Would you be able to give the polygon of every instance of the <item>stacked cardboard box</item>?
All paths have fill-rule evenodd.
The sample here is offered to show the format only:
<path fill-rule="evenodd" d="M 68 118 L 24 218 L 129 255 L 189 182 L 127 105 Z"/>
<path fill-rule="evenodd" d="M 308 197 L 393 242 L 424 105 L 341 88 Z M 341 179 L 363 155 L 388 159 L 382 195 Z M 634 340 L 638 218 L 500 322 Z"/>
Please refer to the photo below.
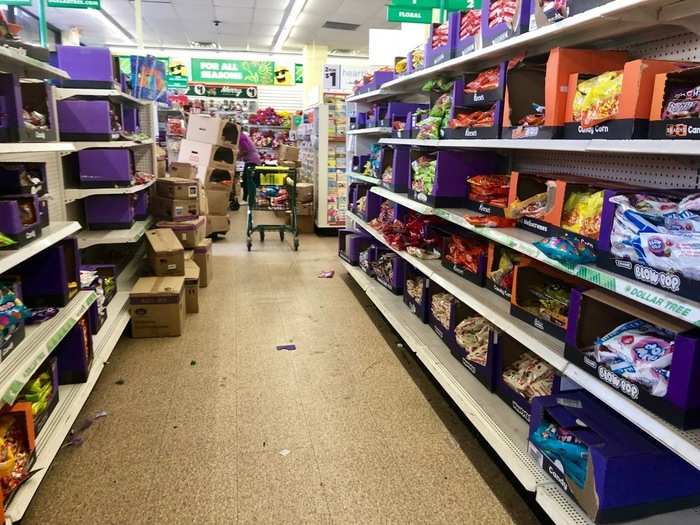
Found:
<path fill-rule="evenodd" d="M 159 178 L 156 182 L 156 194 L 151 201 L 151 212 L 156 219 L 178 222 L 197 219 L 200 214 L 199 189 L 197 182 L 185 178 L 167 177 L 165 178 Z"/>

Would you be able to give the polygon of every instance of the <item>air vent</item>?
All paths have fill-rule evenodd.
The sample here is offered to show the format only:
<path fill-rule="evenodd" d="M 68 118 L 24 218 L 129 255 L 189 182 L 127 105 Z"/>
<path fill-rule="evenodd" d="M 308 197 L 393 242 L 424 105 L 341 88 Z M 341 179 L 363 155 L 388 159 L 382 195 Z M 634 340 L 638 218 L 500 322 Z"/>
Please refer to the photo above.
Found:
<path fill-rule="evenodd" d="M 190 43 L 190 47 L 197 48 L 211 49 L 215 49 L 219 47 L 217 43 L 213 42 L 199 41 L 191 41 Z"/>
<path fill-rule="evenodd" d="M 342 22 L 326 21 L 322 27 L 327 29 L 331 29 L 349 31 L 353 31 L 357 30 L 360 26 L 359 24 L 344 23 Z"/>

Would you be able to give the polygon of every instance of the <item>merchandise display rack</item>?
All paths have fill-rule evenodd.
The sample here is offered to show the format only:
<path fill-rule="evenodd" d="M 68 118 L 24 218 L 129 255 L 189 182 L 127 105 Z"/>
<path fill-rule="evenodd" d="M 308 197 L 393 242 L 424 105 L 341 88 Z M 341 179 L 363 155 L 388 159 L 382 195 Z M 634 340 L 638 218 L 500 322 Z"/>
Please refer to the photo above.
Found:
<path fill-rule="evenodd" d="M 389 135 L 392 133 L 392 129 L 388 127 L 375 127 L 371 128 L 364 128 L 360 129 L 348 130 L 347 135 Z"/>
<path fill-rule="evenodd" d="M 80 250 L 93 246 L 103 244 L 125 244 L 138 242 L 154 222 L 153 218 L 150 217 L 142 221 L 136 221 L 130 229 L 102 230 L 81 230 L 78 236 Z"/>

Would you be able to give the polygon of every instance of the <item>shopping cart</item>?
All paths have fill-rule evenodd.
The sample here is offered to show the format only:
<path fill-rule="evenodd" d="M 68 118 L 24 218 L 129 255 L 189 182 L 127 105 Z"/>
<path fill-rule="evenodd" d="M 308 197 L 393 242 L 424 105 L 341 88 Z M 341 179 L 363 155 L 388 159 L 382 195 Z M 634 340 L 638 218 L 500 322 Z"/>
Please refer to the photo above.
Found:
<path fill-rule="evenodd" d="M 260 241 L 264 243 L 266 231 L 278 231 L 282 242 L 285 237 L 285 231 L 293 234 L 293 247 L 296 252 L 299 246 L 297 223 L 296 196 L 296 190 L 297 174 L 295 169 L 284 166 L 257 166 L 251 165 L 246 167 L 245 178 L 248 190 L 247 245 L 248 252 L 252 247 L 252 234 L 257 231 L 260 237 Z M 273 211 L 289 213 L 290 217 L 289 224 L 254 224 L 254 211 Z"/>

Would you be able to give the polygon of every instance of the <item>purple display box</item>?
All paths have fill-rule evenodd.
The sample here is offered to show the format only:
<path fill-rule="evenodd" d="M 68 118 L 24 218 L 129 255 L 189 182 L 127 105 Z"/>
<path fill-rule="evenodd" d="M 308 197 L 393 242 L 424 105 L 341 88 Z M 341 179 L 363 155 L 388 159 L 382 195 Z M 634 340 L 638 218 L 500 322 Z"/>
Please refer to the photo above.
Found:
<path fill-rule="evenodd" d="M 77 239 L 69 237 L 57 243 L 35 255 L 14 268 L 13 273 L 19 276 L 22 283 L 22 298 L 26 305 L 33 308 L 46 306 L 61 307 L 67 305 L 79 291 L 80 281 L 80 256 Z"/>
<path fill-rule="evenodd" d="M 596 290 L 584 293 L 574 289 L 571 296 L 565 353 L 566 359 L 588 372 L 643 407 L 676 426 L 683 429 L 700 428 L 700 331 L 693 326 L 636 304 L 632 305 L 617 296 Z M 675 344 L 667 394 L 663 397 L 654 396 L 643 386 L 616 375 L 607 365 L 599 363 L 587 353 L 592 351 L 597 338 L 613 330 L 620 325 L 636 319 L 643 319 L 655 324 L 659 324 L 676 332 Z"/>
<path fill-rule="evenodd" d="M 411 169 L 411 186 L 408 191 L 408 197 L 416 201 L 436 207 L 463 207 L 466 201 L 467 187 L 466 179 L 473 175 L 494 172 L 497 166 L 498 159 L 495 154 L 487 152 L 479 152 L 444 150 L 428 152 L 433 155 L 437 160 L 432 192 L 428 194 L 413 189 L 413 169 Z M 427 150 L 411 149 L 411 163 L 425 153 Z"/>
<path fill-rule="evenodd" d="M 398 102 L 389 102 L 385 110 L 385 114 L 381 119 L 378 125 L 382 127 L 393 127 L 393 123 L 396 121 L 406 122 L 408 114 L 412 113 L 419 109 L 429 109 L 429 105 L 427 104 L 406 103 Z"/>
<path fill-rule="evenodd" d="M 116 82 L 115 61 L 109 49 L 105 47 L 72 46 L 58 45 L 55 52 L 51 54 L 51 64 L 69 73 L 70 79 L 61 80 L 61 85 L 65 87 L 105 89 L 118 89 Z"/>
<path fill-rule="evenodd" d="M 41 236 L 41 220 L 39 198 L 35 195 L 28 195 L 14 195 L 0 196 L 0 232 L 17 243 L 2 249 L 16 249 L 23 246 Z M 34 213 L 34 217 L 35 221 L 30 224 L 24 224 L 21 219 L 22 215 L 20 204 L 30 206 Z"/>
<path fill-rule="evenodd" d="M 484 245 L 483 251 L 479 258 L 477 265 L 477 272 L 475 273 L 464 267 L 447 260 L 448 247 L 451 242 L 451 236 L 447 236 L 443 240 L 441 263 L 444 267 L 468 281 L 480 286 L 484 286 L 485 274 L 486 273 L 488 244 L 482 236 L 472 235 L 466 232 L 458 234 L 458 236 L 467 239 L 473 239 Z"/>
<path fill-rule="evenodd" d="M 19 164 L 4 164 L 0 165 L 0 194 L 9 195 L 30 194 L 38 196 L 44 196 L 47 192 L 46 163 L 21 163 Z"/>
<path fill-rule="evenodd" d="M 426 67 L 428 67 L 442 63 L 455 57 L 456 43 L 459 32 L 459 16 L 454 17 L 460 13 L 451 13 L 448 17 L 447 21 L 448 27 L 448 42 L 444 45 L 432 48 L 432 37 L 435 30 L 443 24 L 435 23 L 432 24 L 430 34 L 426 43 L 424 53 L 424 62 Z"/>
<path fill-rule="evenodd" d="M 361 112 L 357 114 L 356 118 L 355 129 L 364 129 L 368 127 L 367 123 L 368 121 L 368 114 L 365 112 Z"/>
<path fill-rule="evenodd" d="M 461 25 L 461 20 L 462 16 L 466 16 L 466 11 L 452 13 L 458 17 L 457 22 L 457 33 L 455 45 L 455 51 L 454 56 L 457 57 L 463 56 L 473 52 L 480 47 L 481 31 L 473 36 L 466 36 L 460 39 L 459 34 L 459 28 Z M 480 26 L 481 28 L 481 21 Z"/>
<path fill-rule="evenodd" d="M 370 191 L 369 187 L 366 194 L 367 198 L 366 203 L 366 210 L 364 214 L 358 212 L 358 214 L 366 223 L 376 218 L 379 214 L 380 209 L 383 201 L 383 198 L 379 195 Z"/>
<path fill-rule="evenodd" d="M 429 289 L 430 283 L 429 279 L 418 270 L 407 264 L 405 271 L 405 277 L 403 299 L 409 310 L 413 313 L 424 323 L 428 323 L 430 307 L 429 300 Z M 419 302 L 408 293 L 407 281 L 411 280 L 417 280 L 419 279 L 423 280 L 423 290 Z"/>
<path fill-rule="evenodd" d="M 411 138 L 413 134 L 412 132 L 413 128 L 413 111 L 406 114 L 404 129 L 400 130 L 394 129 L 392 124 L 392 138 Z"/>
<path fill-rule="evenodd" d="M 370 160 L 370 155 L 355 155 L 352 159 L 351 171 L 355 173 L 363 173 L 365 164 Z"/>
<path fill-rule="evenodd" d="M 85 219 L 88 227 L 93 230 L 129 229 L 133 226 L 135 219 L 135 200 L 133 195 L 103 195 L 91 196 L 84 199 L 84 203 Z"/>
<path fill-rule="evenodd" d="M 61 385 L 79 383 L 84 383 L 87 381 L 93 359 L 93 343 L 88 312 L 86 312 L 71 329 L 58 345 L 54 351 L 58 359 L 59 381 Z"/>
<path fill-rule="evenodd" d="M 659 270 L 645 264 L 614 256 L 611 252 L 611 237 L 616 207 L 617 206 L 608 199 L 623 192 L 612 190 L 605 190 L 600 232 L 598 243 L 598 254 L 597 265 L 602 268 L 644 285 L 658 289 L 666 293 L 670 293 L 696 301 L 700 300 L 700 281 L 685 277 L 681 273 Z M 677 305 L 671 305 L 664 299 L 649 292 L 640 290 L 639 293 L 651 304 L 668 304 L 667 308 L 672 312 L 675 307 L 680 314 L 684 307 Z M 678 201 L 683 195 L 668 191 L 660 192 L 646 189 L 643 193 L 653 195 L 657 195 L 667 198 L 671 195 L 678 195 Z"/>
<path fill-rule="evenodd" d="M 102 281 L 106 278 L 112 278 L 114 285 L 112 288 L 110 293 L 105 293 L 105 304 L 108 305 L 117 293 L 117 278 L 118 274 L 116 265 L 110 264 L 81 264 L 81 270 L 97 272 L 99 281 L 92 286 L 82 289 L 95 289 L 96 286 L 102 286 Z"/>
<path fill-rule="evenodd" d="M 338 253 L 339 257 L 355 267 L 359 264 L 359 256 L 360 252 L 366 250 L 374 242 L 374 238 L 366 232 L 360 230 L 344 229 L 339 231 L 339 246 Z"/>
<path fill-rule="evenodd" d="M 449 344 L 452 355 L 490 391 L 494 391 L 496 387 L 496 377 L 497 367 L 499 360 L 499 354 L 498 334 L 495 330 L 491 329 L 489 333 L 487 360 L 485 365 L 478 364 L 466 358 L 467 354 L 466 350 L 457 343 L 456 335 L 452 337 Z M 472 317 L 478 315 L 473 313 Z"/>
<path fill-rule="evenodd" d="M 388 166 L 392 166 L 392 180 L 389 182 L 382 181 L 380 185 L 396 193 L 406 193 L 410 185 L 411 175 L 410 150 L 410 146 L 385 146 L 382 151 L 382 175 Z"/>
<path fill-rule="evenodd" d="M 16 75 L 9 73 L 1 73 L 0 78 L 0 142 L 53 142 L 57 140 L 57 133 L 53 111 L 53 96 L 51 86 L 45 82 L 21 82 Z M 23 108 L 32 111 L 38 111 L 46 117 L 48 129 L 34 129 L 25 125 L 23 117 Z"/>
<path fill-rule="evenodd" d="M 376 275 L 377 281 L 390 291 L 396 295 L 402 295 L 404 286 L 406 261 L 397 254 L 393 252 L 389 254 L 392 258 L 392 273 L 390 282 L 384 281 L 377 273 Z"/>
<path fill-rule="evenodd" d="M 68 141 L 108 141 L 120 139 L 120 132 L 113 131 L 110 113 L 113 105 L 107 100 L 79 100 L 71 99 L 58 101 L 57 105 L 61 140 Z M 120 118 L 122 113 L 118 110 Z"/>
<path fill-rule="evenodd" d="M 51 379 L 52 387 L 52 393 L 46 407 L 42 413 L 34 416 L 33 419 L 35 431 L 35 435 L 38 436 L 41 430 L 45 425 L 49 417 L 57 405 L 59 400 L 59 384 L 58 361 L 56 356 L 51 355 L 37 371 L 28 382 L 32 382 L 35 378 L 44 373 L 48 373 Z M 33 402 L 28 398 L 25 392 L 18 397 L 17 401 L 24 401 Z"/>
<path fill-rule="evenodd" d="M 424 53 L 424 49 L 422 47 L 419 49 L 415 49 L 410 51 L 407 55 L 407 73 L 409 74 L 424 69 L 425 65 L 425 55 L 422 63 L 419 67 L 415 68 L 413 64 L 413 54 L 418 51 L 422 49 Z"/>
<path fill-rule="evenodd" d="M 113 186 L 127 187 L 131 186 L 135 165 L 132 151 L 128 149 L 86 149 L 78 152 L 78 165 L 80 186 L 86 188 L 115 187 Z"/>
<path fill-rule="evenodd" d="M 436 334 L 449 348 L 454 338 L 454 332 L 457 325 L 460 321 L 469 316 L 470 310 L 465 304 L 458 300 L 451 306 L 450 313 L 449 326 L 443 325 L 441 321 L 434 316 L 432 306 L 433 296 L 438 293 L 445 293 L 445 290 L 434 282 L 432 280 L 429 287 L 428 308 L 428 323 Z"/>
<path fill-rule="evenodd" d="M 383 104 L 373 104 L 372 111 L 368 113 L 367 122 L 367 128 L 379 127 L 381 122 L 386 118 L 388 108 L 387 104 Z"/>
<path fill-rule="evenodd" d="M 42 229 L 49 226 L 50 222 L 49 209 L 49 203 L 46 197 L 39 199 L 40 221 L 40 225 Z"/>
<path fill-rule="evenodd" d="M 371 91 L 379 89 L 383 84 L 393 80 L 395 75 L 393 71 L 375 71 L 374 73 L 373 80 L 361 87 L 358 93 L 365 93 Z"/>
<path fill-rule="evenodd" d="M 481 11 L 481 27 L 482 43 L 483 47 L 504 41 L 514 36 L 528 32 L 530 20 L 530 6 L 531 0 L 515 0 L 516 6 L 516 10 L 515 17 L 512 24 L 505 22 L 501 22 L 492 27 L 489 27 L 489 13 L 491 6 L 499 0 L 483 0 Z"/>
<path fill-rule="evenodd" d="M 364 196 L 368 193 L 370 186 L 369 184 L 363 182 L 359 183 L 351 183 L 349 193 L 348 203 L 349 205 L 349 209 L 352 213 L 357 214 L 357 203 L 358 199 Z"/>
<path fill-rule="evenodd" d="M 88 308 L 88 313 L 92 335 L 97 335 L 106 322 L 108 318 L 108 311 L 105 305 L 100 306 L 97 300 Z"/>
<path fill-rule="evenodd" d="M 636 520 L 651 515 L 697 506 L 700 502 L 700 471 L 659 443 L 584 390 L 576 390 L 533 399 L 529 435 L 534 434 L 542 424 L 553 423 L 566 430 L 588 447 L 587 476 L 582 488 L 562 469 L 562 463 L 541 449 L 530 439 L 528 452 L 542 468 L 549 473 L 562 489 L 578 503 L 591 519 L 598 523 Z"/>
<path fill-rule="evenodd" d="M 131 133 L 135 133 L 140 131 L 139 115 L 138 111 L 138 107 L 134 106 L 126 105 L 122 105 L 122 126 L 124 130 Z"/>
<path fill-rule="evenodd" d="M 134 219 L 138 221 L 147 219 L 149 215 L 149 200 L 150 194 L 148 189 L 145 189 L 134 194 Z"/>

